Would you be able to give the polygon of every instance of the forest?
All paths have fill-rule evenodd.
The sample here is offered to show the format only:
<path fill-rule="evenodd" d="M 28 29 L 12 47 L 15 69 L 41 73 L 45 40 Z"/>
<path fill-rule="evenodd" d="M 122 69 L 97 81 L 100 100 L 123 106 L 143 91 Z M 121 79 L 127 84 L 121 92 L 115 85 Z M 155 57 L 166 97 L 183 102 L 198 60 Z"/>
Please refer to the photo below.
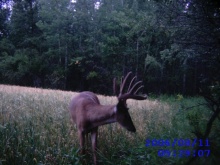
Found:
<path fill-rule="evenodd" d="M 102 94 L 112 95 L 112 79 L 125 74 L 131 70 L 139 79 L 143 79 L 145 87 L 143 92 L 157 94 L 179 94 L 195 96 L 199 94 L 205 88 L 212 86 L 219 86 L 220 74 L 220 4 L 219 0 L 81 0 L 7 0 L 0 0 L 0 83 L 27 86 L 77 91 L 90 90 Z"/>

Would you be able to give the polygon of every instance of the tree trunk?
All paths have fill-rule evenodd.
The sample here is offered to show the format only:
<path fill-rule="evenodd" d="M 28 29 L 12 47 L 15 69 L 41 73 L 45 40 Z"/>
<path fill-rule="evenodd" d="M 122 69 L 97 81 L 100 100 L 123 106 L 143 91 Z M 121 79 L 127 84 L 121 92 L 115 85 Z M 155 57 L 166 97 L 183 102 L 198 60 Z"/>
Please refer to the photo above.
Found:
<path fill-rule="evenodd" d="M 135 74 L 137 77 L 138 73 L 139 59 L 139 39 L 137 39 L 136 50 L 136 70 L 135 68 L 136 72 Z"/>
<path fill-rule="evenodd" d="M 187 56 L 184 60 L 183 65 L 183 73 L 184 71 L 183 76 L 183 80 L 182 89 L 182 93 L 185 94 L 186 90 L 186 73 L 187 65 L 186 67 L 187 61 Z"/>

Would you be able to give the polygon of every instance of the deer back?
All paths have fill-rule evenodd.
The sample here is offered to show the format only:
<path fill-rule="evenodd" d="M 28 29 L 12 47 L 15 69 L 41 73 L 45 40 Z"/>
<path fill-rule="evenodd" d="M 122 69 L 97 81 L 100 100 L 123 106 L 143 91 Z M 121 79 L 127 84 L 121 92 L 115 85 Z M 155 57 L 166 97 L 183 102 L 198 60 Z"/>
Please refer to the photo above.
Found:
<path fill-rule="evenodd" d="M 99 105 L 100 105 L 100 103 L 97 97 L 94 93 L 87 91 L 86 92 L 82 92 L 80 93 L 71 100 L 69 108 L 73 121 L 78 125 L 79 121 L 83 121 L 84 120 L 88 110 L 90 106 Z"/>

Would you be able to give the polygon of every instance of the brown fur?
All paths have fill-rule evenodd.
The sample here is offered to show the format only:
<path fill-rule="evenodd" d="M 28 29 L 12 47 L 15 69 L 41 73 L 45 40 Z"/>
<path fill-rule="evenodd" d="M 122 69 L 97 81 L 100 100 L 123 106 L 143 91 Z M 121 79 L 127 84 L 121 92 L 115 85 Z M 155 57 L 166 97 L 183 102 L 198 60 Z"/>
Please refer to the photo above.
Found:
<path fill-rule="evenodd" d="M 94 93 L 90 92 L 82 92 L 74 98 L 72 100 L 70 104 L 70 112 L 73 120 L 77 126 L 78 129 L 82 130 L 82 132 L 87 133 L 91 132 L 92 129 L 97 127 L 98 126 L 105 124 L 112 123 L 110 122 L 105 122 L 106 120 L 111 118 L 113 123 L 114 121 L 115 123 L 115 119 L 113 111 L 115 105 L 100 105 L 100 103 L 97 97 Z"/>

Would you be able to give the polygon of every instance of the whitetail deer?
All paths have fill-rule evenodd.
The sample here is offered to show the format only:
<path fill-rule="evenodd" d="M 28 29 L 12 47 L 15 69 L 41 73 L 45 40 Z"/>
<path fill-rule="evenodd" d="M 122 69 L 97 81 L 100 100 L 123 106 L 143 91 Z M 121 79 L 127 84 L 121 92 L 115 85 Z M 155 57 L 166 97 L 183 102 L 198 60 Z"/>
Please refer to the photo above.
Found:
<path fill-rule="evenodd" d="M 144 100 L 148 97 L 145 95 L 137 95 L 138 92 L 143 88 L 142 81 L 135 82 L 136 76 L 131 79 L 127 92 L 123 94 L 126 83 L 127 84 L 128 79 L 132 72 L 129 72 L 125 78 L 121 77 L 120 91 L 117 97 L 119 102 L 115 105 L 100 105 L 99 99 L 97 97 L 94 93 L 88 91 L 82 92 L 72 99 L 70 106 L 70 112 L 73 120 L 76 124 L 78 131 L 79 140 L 80 140 L 81 153 L 84 154 L 85 150 L 84 146 L 85 140 L 85 135 L 91 132 L 91 138 L 93 153 L 94 164 L 96 165 L 96 156 L 97 136 L 98 126 L 115 122 L 117 122 L 129 131 L 134 132 L 136 131 L 135 127 L 132 121 L 126 104 L 126 99 Z M 115 94 L 117 94 L 116 87 L 117 87 L 116 83 L 116 79 L 114 77 L 113 84 L 113 89 Z"/>

